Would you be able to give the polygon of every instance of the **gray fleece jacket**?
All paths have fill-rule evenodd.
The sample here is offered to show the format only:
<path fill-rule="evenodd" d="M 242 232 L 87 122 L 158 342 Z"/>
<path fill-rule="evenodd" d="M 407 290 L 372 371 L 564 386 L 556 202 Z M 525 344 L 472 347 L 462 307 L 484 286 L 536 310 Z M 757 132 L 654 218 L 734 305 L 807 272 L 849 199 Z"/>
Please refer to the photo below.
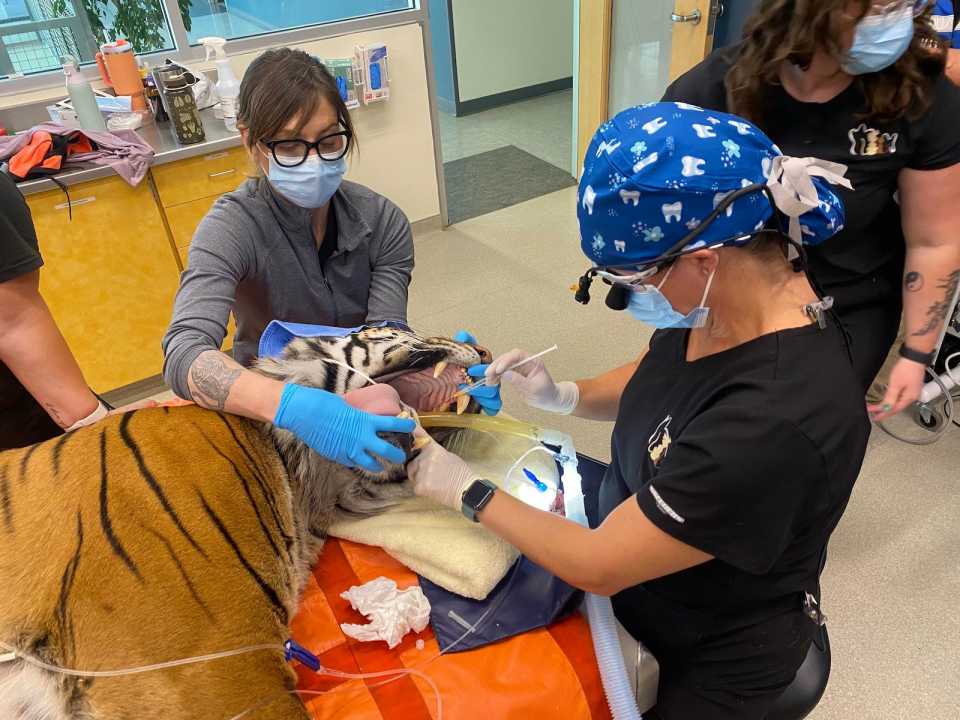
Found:
<path fill-rule="evenodd" d="M 331 202 L 338 229 L 337 250 L 321 265 L 309 211 L 278 196 L 266 179 L 254 178 L 217 200 L 197 228 L 189 251 L 188 268 L 182 273 L 171 323 L 163 339 L 165 381 L 179 397 L 191 398 L 187 380 L 189 370 L 199 353 L 220 348 L 226 334 L 229 315 L 233 311 L 237 326 L 233 347 L 234 359 L 247 366 L 256 356 L 259 337 L 271 319 L 347 327 L 388 320 L 406 322 L 408 288 L 414 264 L 413 238 L 407 218 L 392 202 L 363 186 L 345 181 Z"/>

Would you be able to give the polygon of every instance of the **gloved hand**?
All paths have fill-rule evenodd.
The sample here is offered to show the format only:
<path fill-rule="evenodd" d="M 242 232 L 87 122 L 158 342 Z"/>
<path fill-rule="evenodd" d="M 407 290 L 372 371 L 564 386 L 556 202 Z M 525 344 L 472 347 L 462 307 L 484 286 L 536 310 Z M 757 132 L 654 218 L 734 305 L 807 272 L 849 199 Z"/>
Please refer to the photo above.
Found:
<path fill-rule="evenodd" d="M 526 403 L 532 407 L 561 414 L 570 414 L 575 410 L 579 402 L 579 387 L 574 383 L 567 380 L 556 384 L 540 358 L 536 359 L 521 366 L 515 370 L 507 371 L 509 367 L 529 357 L 529 353 L 515 349 L 495 359 L 485 371 L 488 384 L 494 384 L 504 381 L 516 388 Z"/>
<path fill-rule="evenodd" d="M 377 435 L 378 432 L 412 433 L 416 425 L 413 419 L 369 414 L 352 407 L 341 397 L 323 390 L 290 383 L 285 386 L 274 420 L 274 424 L 293 433 L 319 454 L 331 460 L 350 467 L 358 466 L 371 472 L 380 472 L 384 468 L 372 455 L 377 455 L 390 462 L 403 463 L 406 459 L 403 451 Z"/>
<path fill-rule="evenodd" d="M 464 343 L 477 346 L 478 342 L 471 332 L 464 330 L 460 330 L 455 333 L 452 339 L 456 342 Z"/>
<path fill-rule="evenodd" d="M 502 407 L 502 402 L 499 384 L 483 384 L 472 389 L 467 393 L 476 400 L 482 409 L 487 415 L 494 416 L 499 412 Z M 467 374 L 472 378 L 478 379 L 485 377 L 489 364 L 478 364 L 468 369 Z M 460 385 L 458 389 L 463 389 L 467 385 Z"/>
<path fill-rule="evenodd" d="M 497 414 L 502 407 L 499 384 L 494 383 L 476 387 L 468 393 L 472 397 L 476 400 L 486 414 L 493 416 Z M 478 342 L 473 334 L 465 330 L 459 330 L 453 337 L 454 341 L 477 346 Z M 485 375 L 488 364 L 480 364 L 468 369 L 468 376 L 478 379 Z M 466 385 L 460 385 L 458 389 L 463 389 Z"/>
<path fill-rule="evenodd" d="M 407 467 L 408 476 L 413 484 L 414 493 L 419 496 L 428 498 L 459 512 L 462 508 L 462 495 L 478 477 L 466 462 L 456 455 L 446 450 L 438 443 L 432 440 L 421 449 L 418 455 Z"/>

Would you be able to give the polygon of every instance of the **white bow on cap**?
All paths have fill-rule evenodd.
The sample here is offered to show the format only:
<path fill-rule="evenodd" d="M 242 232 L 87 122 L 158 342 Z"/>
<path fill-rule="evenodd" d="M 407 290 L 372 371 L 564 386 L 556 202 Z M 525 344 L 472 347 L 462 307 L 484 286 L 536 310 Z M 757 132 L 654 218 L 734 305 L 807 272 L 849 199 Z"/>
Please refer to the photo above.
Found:
<path fill-rule="evenodd" d="M 802 234 L 799 221 L 799 216 L 819 206 L 819 200 L 817 190 L 812 180 L 814 176 L 821 177 L 833 184 L 837 184 L 852 190 L 852 184 L 844 177 L 848 166 L 841 164 L 810 157 L 802 158 L 780 155 L 773 158 L 767 185 L 771 190 L 777 209 L 789 217 L 789 235 L 798 244 L 802 243 Z"/>

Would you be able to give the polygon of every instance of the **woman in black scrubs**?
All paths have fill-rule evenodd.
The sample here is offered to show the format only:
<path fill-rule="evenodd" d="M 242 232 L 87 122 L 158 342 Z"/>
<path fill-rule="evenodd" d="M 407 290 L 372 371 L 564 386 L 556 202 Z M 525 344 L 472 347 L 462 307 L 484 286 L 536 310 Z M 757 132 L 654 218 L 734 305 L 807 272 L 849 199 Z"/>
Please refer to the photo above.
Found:
<path fill-rule="evenodd" d="M 29 208 L 11 176 L 0 171 L 0 450 L 22 447 L 54 437 L 64 432 L 99 420 L 107 414 L 107 408 L 88 387 L 80 370 L 39 291 L 39 273 L 43 263 Z"/>
<path fill-rule="evenodd" d="M 526 556 L 576 587 L 611 597 L 616 617 L 660 662 L 657 708 L 643 717 L 673 720 L 760 720 L 791 681 L 806 654 L 817 626 L 803 610 L 819 598 L 819 564 L 829 538 L 844 511 L 864 455 L 870 426 L 844 334 L 798 265 L 789 261 L 799 236 L 816 243 L 844 224 L 839 200 L 819 177 L 811 181 L 807 170 L 841 181 L 842 167 L 810 168 L 800 160 L 783 158 L 756 127 L 730 115 L 669 103 L 627 110 L 600 128 L 587 152 L 578 205 L 582 249 L 634 317 L 659 329 L 638 361 L 587 381 L 555 383 L 539 360 L 505 373 L 525 353 L 514 351 L 492 362 L 487 381 L 501 377 L 535 407 L 615 422 L 611 462 L 601 487 L 590 529 L 527 505 L 479 479 L 464 461 L 431 442 L 408 467 L 417 493 L 462 511 L 511 543 Z M 789 246 L 771 204 L 797 218 Z M 606 345 L 636 342 L 630 333 L 596 339 L 598 357 Z M 809 199 L 807 213 L 787 206 L 797 192 Z"/>
<path fill-rule="evenodd" d="M 846 229 L 810 252 L 810 272 L 823 293 L 835 297 L 835 309 L 851 338 L 858 380 L 865 391 L 873 382 L 896 338 L 903 309 L 906 336 L 882 402 L 870 408 L 878 420 L 900 411 L 917 398 L 960 277 L 960 236 L 957 232 L 960 186 L 960 90 L 943 75 L 945 53 L 930 23 L 931 4 L 925 0 L 822 0 L 816 2 L 761 0 L 746 26 L 741 44 L 718 51 L 670 85 L 663 98 L 742 115 L 757 124 L 787 155 L 815 157 L 846 164 L 853 191 L 839 189 L 847 214 Z"/>

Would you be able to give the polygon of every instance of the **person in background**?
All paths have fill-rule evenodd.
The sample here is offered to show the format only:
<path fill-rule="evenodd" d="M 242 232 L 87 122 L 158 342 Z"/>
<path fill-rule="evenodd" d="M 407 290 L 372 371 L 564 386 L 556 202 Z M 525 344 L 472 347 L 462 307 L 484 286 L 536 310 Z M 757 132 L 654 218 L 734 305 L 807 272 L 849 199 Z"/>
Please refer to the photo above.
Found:
<path fill-rule="evenodd" d="M 0 451 L 34 444 L 96 421 L 107 415 L 108 409 L 88 387 L 80 369 L 39 291 L 39 273 L 43 263 L 29 208 L 12 178 L 6 172 L 0 172 Z"/>
<path fill-rule="evenodd" d="M 762 720 L 797 673 L 816 631 L 820 597 L 819 574 L 827 543 L 845 509 L 864 456 L 870 426 L 844 334 L 803 271 L 803 245 L 824 242 L 843 225 L 842 204 L 823 178 L 842 183 L 842 168 L 781 155 L 767 136 L 741 118 L 668 102 L 626 110 L 600 127 L 586 153 L 577 206 L 582 252 L 593 264 L 578 287 L 581 302 L 591 274 L 608 282 L 632 317 L 657 329 L 638 360 L 588 380 L 554 382 L 541 359 L 507 371 L 528 354 L 518 349 L 496 358 L 487 371 L 488 383 L 503 380 L 535 408 L 602 421 L 614 420 L 610 465 L 599 488 L 584 489 L 590 528 L 526 504 L 495 486 L 437 443 L 429 442 L 407 468 L 416 493 L 460 511 L 509 542 L 527 557 L 575 587 L 611 598 L 617 621 L 656 656 L 660 669 L 656 707 L 642 715 L 649 720 Z M 636 342 L 636 332 L 596 339 L 596 354 L 602 363 L 604 348 Z"/>
<path fill-rule="evenodd" d="M 960 85 L 960 0 L 937 0 L 933 11 L 932 20 L 934 28 L 940 35 L 947 49 L 946 74 L 954 83 Z"/>
<path fill-rule="evenodd" d="M 835 309 L 851 339 L 857 374 L 864 392 L 870 387 L 896 338 L 903 314 L 905 337 L 881 402 L 869 407 L 877 420 L 901 411 L 918 397 L 955 288 L 960 280 L 960 235 L 956 233 L 960 188 L 960 90 L 944 76 L 944 53 L 931 23 L 932 5 L 926 0 L 822 0 L 807 2 L 761 0 L 745 26 L 743 42 L 716 52 L 670 85 L 663 98 L 734 113 L 756 122 L 787 155 L 816 157 L 846 164 L 853 190 L 838 189 L 846 208 L 846 229 L 810 252 L 810 272 L 822 291 L 836 300 Z"/>
<path fill-rule="evenodd" d="M 243 76 L 238 101 L 238 129 L 258 174 L 218 200 L 198 226 L 190 248 L 188 268 L 183 272 L 169 328 L 163 340 L 165 379 L 177 395 L 205 407 L 273 423 L 294 433 L 318 453 L 339 463 L 375 471 L 382 467 L 374 455 L 399 463 L 404 453 L 377 435 L 382 432 L 411 432 L 412 421 L 388 416 L 400 413 L 399 396 L 385 384 L 373 385 L 341 397 L 322 390 L 268 379 L 245 368 L 255 359 L 260 335 L 271 320 L 350 327 L 387 321 L 406 323 L 408 287 L 414 263 L 413 237 L 406 217 L 393 203 L 368 188 L 344 180 L 348 155 L 355 142 L 353 123 L 332 75 L 318 59 L 298 49 L 269 49 L 252 62 Z M 220 351 L 231 312 L 238 323 L 231 357 Z"/>

